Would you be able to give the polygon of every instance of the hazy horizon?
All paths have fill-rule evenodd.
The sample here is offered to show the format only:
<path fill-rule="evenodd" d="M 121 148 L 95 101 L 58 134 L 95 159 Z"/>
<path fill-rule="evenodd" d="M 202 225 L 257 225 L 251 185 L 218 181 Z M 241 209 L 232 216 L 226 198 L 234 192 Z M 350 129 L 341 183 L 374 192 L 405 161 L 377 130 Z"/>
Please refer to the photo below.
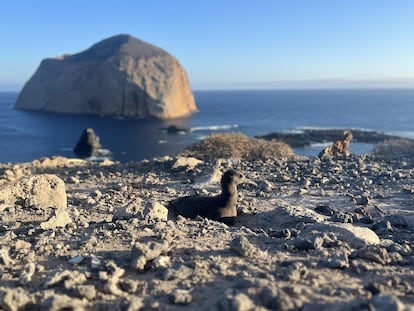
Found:
<path fill-rule="evenodd" d="M 43 59 L 83 51 L 100 40 L 122 33 L 126 33 L 160 47 L 176 56 L 187 72 L 193 90 L 224 89 L 294 89 L 323 88 L 414 88 L 414 46 L 412 42 L 414 2 L 407 0 L 386 1 L 376 0 L 336 2 L 325 0 L 308 1 L 304 0 L 285 2 L 266 0 L 254 3 L 246 0 L 235 0 L 200 2 L 185 0 L 170 2 L 156 0 L 143 4 L 138 1 L 85 1 L 76 0 L 66 3 L 47 0 L 36 2 L 25 0 L 0 3 L 0 10 L 4 13 L 0 21 L 0 31 L 4 45 L 0 52 L 0 91 L 19 91 L 36 70 Z"/>

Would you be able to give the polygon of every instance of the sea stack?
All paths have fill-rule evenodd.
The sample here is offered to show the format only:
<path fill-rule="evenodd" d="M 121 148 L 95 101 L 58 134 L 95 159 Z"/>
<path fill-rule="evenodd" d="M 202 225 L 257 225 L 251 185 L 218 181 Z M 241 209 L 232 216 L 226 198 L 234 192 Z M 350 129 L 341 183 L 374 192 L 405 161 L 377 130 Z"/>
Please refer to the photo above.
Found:
<path fill-rule="evenodd" d="M 15 109 L 47 111 L 63 113 L 90 114 L 105 116 L 168 119 L 188 116 L 197 110 L 193 96 L 186 73 L 176 58 L 162 49 L 128 35 L 117 35 L 97 43 L 85 51 L 76 54 L 46 59 L 42 61 L 38 69 L 25 85 L 18 97 L 15 105 Z"/>

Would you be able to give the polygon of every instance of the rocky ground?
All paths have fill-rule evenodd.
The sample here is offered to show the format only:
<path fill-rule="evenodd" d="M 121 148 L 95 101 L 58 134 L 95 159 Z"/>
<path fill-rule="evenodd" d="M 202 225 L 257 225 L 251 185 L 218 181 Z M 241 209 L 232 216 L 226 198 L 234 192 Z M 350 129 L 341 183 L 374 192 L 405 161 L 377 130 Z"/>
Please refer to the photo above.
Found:
<path fill-rule="evenodd" d="M 97 163 L 61 158 L 44 159 L 24 164 L 0 164 L 0 307 L 6 310 L 293 310 L 414 310 L 414 184 L 414 164 L 403 159 L 387 161 L 370 156 L 351 156 L 335 159 L 299 158 L 283 161 L 274 160 L 246 162 L 223 160 L 213 163 L 201 162 L 191 158 L 166 157 L 126 164 L 107 162 Z M 230 167 L 241 169 L 256 185 L 239 185 L 238 222 L 232 227 L 206 219 L 172 219 L 165 208 L 168 201 L 184 195 L 197 193 L 207 195 L 218 193 L 220 174 Z"/>

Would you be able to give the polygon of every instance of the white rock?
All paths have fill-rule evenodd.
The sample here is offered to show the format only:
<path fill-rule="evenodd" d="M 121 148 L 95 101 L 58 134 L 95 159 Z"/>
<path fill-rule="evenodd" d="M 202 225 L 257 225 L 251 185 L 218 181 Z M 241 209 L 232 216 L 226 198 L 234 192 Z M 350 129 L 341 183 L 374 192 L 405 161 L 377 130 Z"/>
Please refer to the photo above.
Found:
<path fill-rule="evenodd" d="M 187 170 L 191 170 L 195 168 L 196 166 L 201 164 L 204 163 L 203 161 L 193 157 L 177 157 L 175 162 L 172 168 L 175 169 L 185 168 Z"/>
<path fill-rule="evenodd" d="M 375 232 L 368 228 L 358 226 L 348 223 L 317 223 L 305 229 L 300 235 L 305 235 L 312 231 L 316 231 L 329 233 L 330 232 L 334 233 L 336 237 L 340 240 L 348 243 L 351 247 L 356 248 L 360 248 L 369 245 L 376 245 L 380 243 L 380 239 Z"/>
<path fill-rule="evenodd" d="M 68 224 L 72 223 L 72 220 L 69 214 L 66 210 L 60 209 L 58 209 L 54 211 L 54 215 L 47 221 L 40 224 L 40 228 L 44 230 L 53 229 L 57 228 L 58 227 L 64 227 Z"/>

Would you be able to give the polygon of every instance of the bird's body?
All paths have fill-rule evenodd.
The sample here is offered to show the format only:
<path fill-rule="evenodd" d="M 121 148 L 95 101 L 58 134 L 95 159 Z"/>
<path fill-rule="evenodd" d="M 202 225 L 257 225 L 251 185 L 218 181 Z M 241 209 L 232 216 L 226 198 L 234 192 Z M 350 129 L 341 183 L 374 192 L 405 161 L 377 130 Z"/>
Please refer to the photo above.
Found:
<path fill-rule="evenodd" d="M 219 195 L 213 196 L 188 196 L 182 197 L 170 202 L 168 208 L 177 214 L 189 218 L 194 218 L 198 216 L 220 221 L 229 224 L 233 224 L 237 216 L 237 185 L 243 182 L 243 175 L 240 171 L 232 169 L 225 172 L 221 180 L 222 191 Z"/>

